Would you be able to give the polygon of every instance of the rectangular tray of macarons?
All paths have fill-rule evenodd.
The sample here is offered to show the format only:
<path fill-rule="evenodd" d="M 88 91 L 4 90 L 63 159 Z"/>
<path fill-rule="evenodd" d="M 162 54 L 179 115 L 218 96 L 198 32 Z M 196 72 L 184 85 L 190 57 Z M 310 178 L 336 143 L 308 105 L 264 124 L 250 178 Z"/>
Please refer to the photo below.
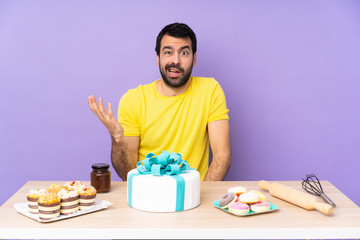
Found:
<path fill-rule="evenodd" d="M 33 214 L 29 212 L 28 208 L 28 204 L 27 202 L 19 203 L 15 203 L 14 206 L 15 210 L 21 214 L 40 222 L 44 223 L 57 221 L 82 215 L 105 209 L 114 203 L 96 198 L 94 206 L 90 207 L 86 209 L 79 210 L 71 214 L 65 215 L 61 215 L 58 217 L 53 218 L 49 220 L 42 220 L 40 219 L 38 214 Z"/>
<path fill-rule="evenodd" d="M 275 211 L 279 209 L 280 208 L 275 205 L 269 202 L 268 202 L 270 205 L 270 210 L 269 210 L 262 212 L 254 212 L 250 210 L 249 213 L 243 214 L 235 214 L 231 212 L 227 209 L 225 209 L 221 208 L 219 204 L 219 200 L 215 200 L 213 203 L 213 205 L 221 210 L 222 210 L 236 216 L 242 216 L 242 217 L 254 215 L 259 214 L 267 213 Z"/>

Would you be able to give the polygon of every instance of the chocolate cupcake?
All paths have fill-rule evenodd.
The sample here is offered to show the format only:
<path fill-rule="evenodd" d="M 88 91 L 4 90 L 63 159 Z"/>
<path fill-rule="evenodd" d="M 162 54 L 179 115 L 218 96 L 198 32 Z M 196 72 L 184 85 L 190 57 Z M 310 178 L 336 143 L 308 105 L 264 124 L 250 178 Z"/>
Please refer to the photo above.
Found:
<path fill-rule="evenodd" d="M 75 191 L 69 191 L 65 189 L 63 189 L 59 191 L 57 195 L 61 198 L 60 209 L 60 214 L 62 214 L 66 215 L 71 214 L 77 211 L 78 211 L 79 207 L 78 193 Z"/>
<path fill-rule="evenodd" d="M 89 187 L 85 187 L 78 191 L 79 197 L 79 209 L 85 209 L 93 206 L 95 203 L 96 196 L 97 192 L 95 188 L 91 186 Z"/>
<path fill-rule="evenodd" d="M 54 194 L 49 194 L 47 195 L 41 196 L 38 200 L 38 204 L 39 218 L 42 220 L 49 220 L 53 218 L 58 217 L 60 214 L 60 204 L 61 198 Z"/>
<path fill-rule="evenodd" d="M 33 214 L 38 214 L 38 204 L 37 202 L 39 198 L 40 197 L 44 195 L 48 194 L 46 190 L 44 189 L 37 190 L 33 189 L 27 193 L 27 200 L 28 204 L 29 212 Z"/>

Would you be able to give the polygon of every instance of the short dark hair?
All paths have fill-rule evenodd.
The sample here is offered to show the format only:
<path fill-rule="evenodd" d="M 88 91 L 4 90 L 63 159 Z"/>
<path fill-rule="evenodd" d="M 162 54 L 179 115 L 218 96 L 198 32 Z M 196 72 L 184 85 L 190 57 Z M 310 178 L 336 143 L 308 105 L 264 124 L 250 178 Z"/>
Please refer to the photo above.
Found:
<path fill-rule="evenodd" d="M 174 37 L 181 38 L 185 38 L 189 37 L 191 40 L 192 44 L 192 48 L 193 54 L 195 54 L 197 49 L 197 43 L 196 36 L 192 29 L 187 25 L 183 23 L 179 23 L 175 22 L 164 27 L 158 35 L 156 41 L 156 45 L 155 50 L 158 56 L 159 54 L 160 56 L 160 49 L 161 41 L 164 35 L 168 35 Z"/>

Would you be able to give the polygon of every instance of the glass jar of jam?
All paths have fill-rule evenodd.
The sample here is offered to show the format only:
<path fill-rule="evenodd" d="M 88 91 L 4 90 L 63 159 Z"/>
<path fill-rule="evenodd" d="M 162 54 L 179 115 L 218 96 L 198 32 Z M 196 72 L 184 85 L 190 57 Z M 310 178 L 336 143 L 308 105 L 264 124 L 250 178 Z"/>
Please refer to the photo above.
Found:
<path fill-rule="evenodd" d="M 91 186 L 93 186 L 99 193 L 106 192 L 110 191 L 111 183 L 111 172 L 107 169 L 109 169 L 109 164 L 103 163 L 95 163 L 97 164 L 93 164 L 92 167 L 93 171 L 91 173 Z"/>

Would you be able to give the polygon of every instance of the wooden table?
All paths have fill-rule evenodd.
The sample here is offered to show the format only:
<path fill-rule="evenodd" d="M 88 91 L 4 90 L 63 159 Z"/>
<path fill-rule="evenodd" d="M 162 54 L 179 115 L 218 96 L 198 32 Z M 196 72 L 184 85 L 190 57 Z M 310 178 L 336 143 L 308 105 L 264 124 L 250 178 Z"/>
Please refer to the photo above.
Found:
<path fill-rule="evenodd" d="M 308 211 L 271 196 L 268 192 L 263 191 L 269 201 L 279 207 L 279 211 L 244 217 L 235 216 L 213 207 L 213 202 L 224 194 L 230 186 L 241 185 L 251 189 L 260 190 L 255 181 L 223 182 L 202 182 L 201 189 L 201 205 L 193 210 L 174 213 L 155 213 L 145 212 L 130 208 L 126 201 L 126 182 L 112 182 L 111 192 L 103 194 L 98 194 L 98 198 L 115 203 L 107 209 L 85 215 L 49 223 L 41 223 L 17 213 L 13 207 L 14 203 L 26 202 L 26 194 L 30 189 L 48 186 L 53 183 L 65 183 L 60 181 L 54 182 L 29 181 L 0 208 L 0 239 L 10 238 L 23 239 L 49 239 L 53 238 L 70 239 L 153 239 L 169 238 L 214 239 L 261 239 L 265 238 L 272 239 L 343 239 L 350 238 L 355 239 L 360 238 L 360 208 L 331 184 L 326 181 L 321 182 L 325 192 L 337 205 L 332 215 L 325 215 L 316 210 Z M 287 181 L 281 183 L 302 191 L 299 181 Z"/>

